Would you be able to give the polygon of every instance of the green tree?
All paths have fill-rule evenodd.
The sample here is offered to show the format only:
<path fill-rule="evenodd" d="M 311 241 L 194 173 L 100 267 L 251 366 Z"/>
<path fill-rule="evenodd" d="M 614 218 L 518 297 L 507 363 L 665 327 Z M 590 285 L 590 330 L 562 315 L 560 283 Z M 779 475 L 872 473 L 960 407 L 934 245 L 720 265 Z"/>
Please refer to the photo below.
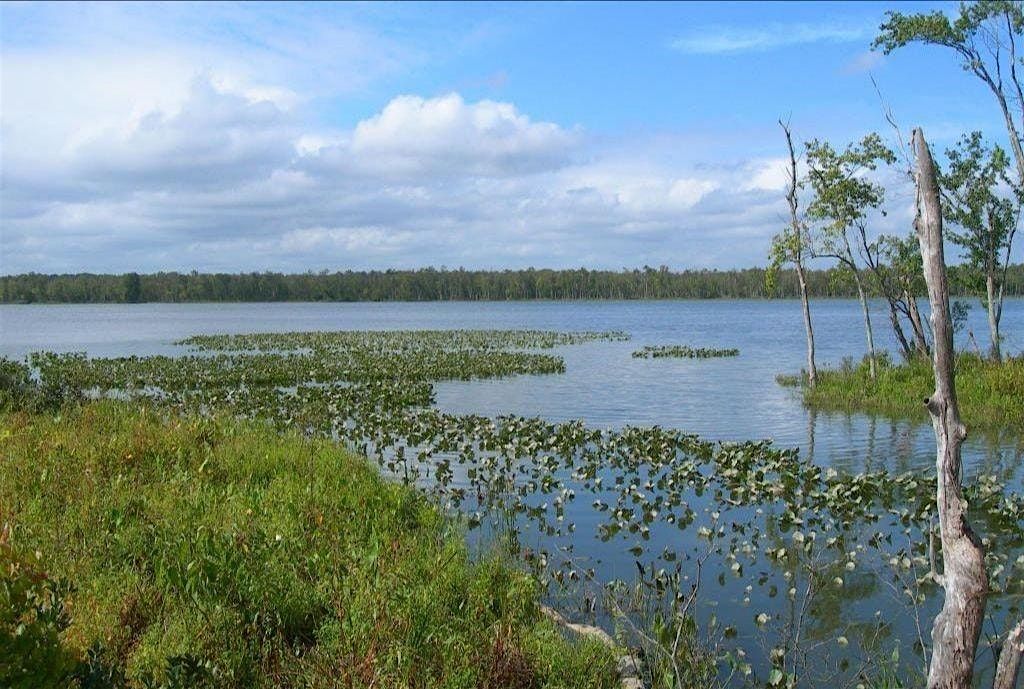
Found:
<path fill-rule="evenodd" d="M 956 17 L 952 19 L 940 11 L 907 14 L 897 11 L 889 11 L 872 46 L 888 53 L 914 43 L 943 47 L 957 57 L 963 69 L 979 78 L 993 94 L 1003 115 L 1011 149 L 1016 162 L 1018 182 L 1024 186 L 1024 151 L 1019 133 L 1024 129 L 1024 93 L 1017 69 L 1022 61 L 1016 51 L 1016 44 L 1024 38 L 1024 7 L 1021 2 L 1004 0 L 983 0 L 979 2 L 961 3 Z"/>
<path fill-rule="evenodd" d="M 860 266 L 852 248 L 851 233 L 864 238 L 863 246 L 866 250 L 870 245 L 866 240 L 868 212 L 881 209 L 884 199 L 884 188 L 864 174 L 876 170 L 880 163 L 895 163 L 895 154 L 885 146 L 877 133 L 870 133 L 858 143 L 849 145 L 840 153 L 827 142 L 812 140 L 806 144 L 809 183 L 813 192 L 813 197 L 808 207 L 808 216 L 817 221 L 816 232 L 812 240 L 814 256 L 836 259 L 852 275 L 862 308 L 866 334 L 871 378 L 876 377 L 876 360 L 872 328 L 865 287 Z"/>
<path fill-rule="evenodd" d="M 943 192 L 943 210 L 945 218 L 959 227 L 961 232 L 947 230 L 947 237 L 964 249 L 972 284 L 984 283 L 984 303 L 988 314 L 992 359 L 1001 360 L 1000 331 L 1005 280 L 1019 213 L 1019 193 L 1000 193 L 1000 187 L 1007 187 L 1016 192 L 1008 174 L 1010 163 L 1005 151 L 997 145 L 987 147 L 979 130 L 963 137 L 957 146 L 945 151 L 950 164 L 945 172 L 939 173 Z"/>
<path fill-rule="evenodd" d="M 123 279 L 124 291 L 124 300 L 129 303 L 139 303 L 141 300 L 141 279 L 138 273 L 132 272 L 124 275 Z"/>

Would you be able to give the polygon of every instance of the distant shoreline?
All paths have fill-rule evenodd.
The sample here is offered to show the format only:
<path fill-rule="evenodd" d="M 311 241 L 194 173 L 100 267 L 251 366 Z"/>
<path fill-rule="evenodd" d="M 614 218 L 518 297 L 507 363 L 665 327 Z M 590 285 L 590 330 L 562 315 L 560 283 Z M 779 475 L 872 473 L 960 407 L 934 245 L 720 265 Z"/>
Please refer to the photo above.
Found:
<path fill-rule="evenodd" d="M 174 272 L 110 274 L 25 274 L 0 276 L 0 304 L 135 303 L 223 303 L 300 302 L 322 303 L 399 302 L 655 301 L 668 300 L 783 299 L 799 297 L 796 275 L 791 269 L 778 271 L 772 293 L 766 288 L 766 268 L 758 267 L 730 270 L 674 270 L 647 267 L 620 271 L 577 269 L 556 270 L 532 269 L 495 271 L 434 269 L 300 273 L 182 273 Z M 856 289 L 849 275 L 835 269 L 807 271 L 809 293 L 814 299 L 856 297 Z M 1006 297 L 1024 296 L 1024 264 L 1014 264 L 1006 273 Z M 968 297 L 974 294 L 967 286 L 967 271 L 961 266 L 949 268 L 955 296 Z"/>

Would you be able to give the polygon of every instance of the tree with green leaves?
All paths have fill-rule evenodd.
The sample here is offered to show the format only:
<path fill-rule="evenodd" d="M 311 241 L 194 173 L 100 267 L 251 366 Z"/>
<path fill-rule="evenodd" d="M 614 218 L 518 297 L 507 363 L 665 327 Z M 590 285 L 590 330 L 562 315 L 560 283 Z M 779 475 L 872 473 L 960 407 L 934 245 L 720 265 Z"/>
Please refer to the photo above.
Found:
<path fill-rule="evenodd" d="M 770 264 L 766 274 L 766 282 L 769 293 L 773 292 L 779 269 L 784 265 L 793 264 L 798 279 L 807 343 L 807 366 L 808 384 L 813 388 L 817 381 L 814 335 L 810 312 L 805 262 L 811 253 L 810 241 L 805 221 L 800 217 L 798 201 L 798 191 L 801 185 L 798 179 L 796 154 L 789 125 L 779 120 L 787 143 L 789 159 L 786 197 L 790 213 L 790 221 L 788 226 L 773 238 L 770 250 Z"/>
<path fill-rule="evenodd" d="M 943 210 L 945 218 L 960 228 L 960 233 L 947 228 L 947 236 L 964 250 L 966 261 L 971 270 L 967 275 L 972 288 L 984 293 L 983 303 L 987 310 L 991 342 L 990 351 L 993 359 L 1001 361 L 1000 324 L 1002 315 L 1004 286 L 1020 209 L 1019 190 L 1009 177 L 1010 162 L 1004 150 L 997 145 L 988 147 L 983 140 L 981 132 L 977 131 L 963 137 L 956 147 L 947 150 L 948 169 L 939 176 L 943 192 Z"/>
<path fill-rule="evenodd" d="M 926 296 L 921 258 L 916 236 L 912 233 L 903 237 L 884 235 L 879 238 L 879 253 L 883 261 L 885 277 L 884 281 L 893 296 L 897 311 L 905 317 L 910 325 L 916 354 L 926 356 L 931 355 L 927 336 L 917 302 L 919 296 Z"/>
<path fill-rule="evenodd" d="M 931 352 L 916 301 L 924 287 L 921 261 L 916 236 L 899 237 L 885 234 L 870 238 L 864 225 L 859 225 L 856 232 L 859 242 L 859 252 L 874 279 L 873 285 L 886 301 L 889 310 L 890 322 L 902 355 L 907 361 L 916 356 L 926 356 Z M 903 326 L 904 319 L 909 326 L 912 337 L 908 338 Z"/>
<path fill-rule="evenodd" d="M 138 303 L 142 301 L 141 279 L 138 273 L 132 272 L 124 275 L 123 281 L 124 285 L 124 301 L 128 303 Z"/>
<path fill-rule="evenodd" d="M 876 375 L 876 359 L 873 334 L 865 287 L 860 265 L 854 253 L 851 233 L 866 237 L 869 212 L 881 210 L 884 199 L 884 188 L 865 174 L 876 170 L 879 163 L 895 163 L 895 155 L 882 141 L 878 134 L 872 133 L 839 152 L 827 142 L 812 140 L 805 145 L 808 164 L 808 180 L 814 195 L 808 207 L 808 216 L 817 221 L 816 231 L 812 241 L 814 256 L 835 259 L 852 274 L 863 311 L 868 351 L 870 376 L 874 379 Z"/>
<path fill-rule="evenodd" d="M 1024 91 L 1018 71 L 1022 58 L 1017 54 L 1016 45 L 1024 39 L 1024 3 L 1007 0 L 984 0 L 977 2 L 961 3 L 956 17 L 952 19 L 940 11 L 907 14 L 897 11 L 889 11 L 872 46 L 888 53 L 914 43 L 943 47 L 957 56 L 963 69 L 979 78 L 993 94 L 1003 115 L 1011 149 L 1016 163 L 1018 182 L 1024 185 L 1024 154 L 1020 134 L 1024 129 Z"/>

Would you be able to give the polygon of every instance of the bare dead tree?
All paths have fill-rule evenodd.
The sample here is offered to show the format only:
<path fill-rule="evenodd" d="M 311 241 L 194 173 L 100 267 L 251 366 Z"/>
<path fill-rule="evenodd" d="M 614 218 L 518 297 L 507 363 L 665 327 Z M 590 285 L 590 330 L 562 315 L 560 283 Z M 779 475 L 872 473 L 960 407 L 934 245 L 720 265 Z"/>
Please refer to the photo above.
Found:
<path fill-rule="evenodd" d="M 813 388 L 817 381 L 814 334 L 811 318 L 804 260 L 808 244 L 805 228 L 798 211 L 798 191 L 797 162 L 790 127 L 780 119 L 779 123 L 784 132 L 789 154 L 788 183 L 786 197 L 790 212 L 790 230 L 782 240 L 789 248 L 788 254 L 795 267 L 798 279 L 807 344 L 807 360 L 808 384 Z"/>
<path fill-rule="evenodd" d="M 934 572 L 935 579 L 944 589 L 943 607 L 934 620 L 932 632 L 933 647 L 927 682 L 929 689 L 966 689 L 971 687 L 975 656 L 984 615 L 988 586 L 983 546 L 968 522 L 967 504 L 963 497 L 961 482 L 961 447 L 966 435 L 966 429 L 960 419 L 954 379 L 953 327 L 949 303 L 949 293 L 944 257 L 941 201 L 934 163 L 921 129 L 915 129 L 912 135 L 917 193 L 916 227 L 931 310 L 931 322 L 934 340 L 933 355 L 935 391 L 925 403 L 931 416 L 936 442 L 937 504 L 942 550 L 942 573 Z"/>
<path fill-rule="evenodd" d="M 1001 649 L 992 689 L 1014 689 L 1017 685 L 1017 680 L 1021 658 L 1024 653 L 1024 620 L 1021 620 L 1011 629 Z"/>

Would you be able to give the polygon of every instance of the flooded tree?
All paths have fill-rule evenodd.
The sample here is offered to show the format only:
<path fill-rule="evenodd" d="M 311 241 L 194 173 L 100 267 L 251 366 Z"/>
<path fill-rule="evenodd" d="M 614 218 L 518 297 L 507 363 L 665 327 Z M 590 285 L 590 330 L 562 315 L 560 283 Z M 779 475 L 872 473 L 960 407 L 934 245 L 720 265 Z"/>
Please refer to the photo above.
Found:
<path fill-rule="evenodd" d="M 881 209 L 884 199 L 884 187 L 865 177 L 864 173 L 876 170 L 880 163 L 895 163 L 895 154 L 884 145 L 878 134 L 872 133 L 840 152 L 827 142 L 813 140 L 807 143 L 808 177 L 814 196 L 808 208 L 808 215 L 819 222 L 813 242 L 814 256 L 834 258 L 850 272 L 854 280 L 864 319 L 871 378 L 876 378 L 876 358 L 873 333 L 865 286 L 860 266 L 854 253 L 851 233 L 856 232 L 857 236 L 866 237 L 868 212 Z"/>
<path fill-rule="evenodd" d="M 805 260 L 810 257 L 810 243 L 806 225 L 799 213 L 797 161 L 790 126 L 780 120 L 787 144 L 789 159 L 787 170 L 787 185 L 786 198 L 790 214 L 790 225 L 773 238 L 770 250 L 771 263 L 766 275 L 771 290 L 779 269 L 786 264 L 792 264 L 797 275 L 807 342 L 807 367 L 808 383 L 812 388 L 817 382 L 814 335 L 810 312 Z"/>
<path fill-rule="evenodd" d="M 1008 175 L 1009 160 L 1004 150 L 997 145 L 989 147 L 983 142 L 981 132 L 976 131 L 963 137 L 957 146 L 946 151 L 949 162 L 948 170 L 939 177 L 943 190 L 943 209 L 947 218 L 960 228 L 961 232 L 947 231 L 948 236 L 964 250 L 967 263 L 972 270 L 968 277 L 972 283 L 983 283 L 984 303 L 987 311 L 990 334 L 990 352 L 993 359 L 1001 361 L 1000 324 L 1002 315 L 1004 287 L 1019 216 L 1019 192 Z M 1012 189 L 1010 194 L 1000 192 L 1000 187 Z"/>
<path fill-rule="evenodd" d="M 936 441 L 936 497 L 942 552 L 942 573 L 938 572 L 932 557 L 932 576 L 944 590 L 943 607 L 934 620 L 932 634 L 933 646 L 927 681 L 929 689 L 971 687 L 976 653 L 989 589 L 983 543 L 968 521 L 968 504 L 964 497 L 961 482 L 962 465 L 961 448 L 968 432 L 960 419 L 954 376 L 953 326 L 944 256 L 942 208 L 935 166 L 922 131 L 918 128 L 913 135 L 913 146 L 916 157 L 917 215 L 915 220 L 930 304 L 934 346 L 933 364 L 936 390 L 925 403 L 930 414 Z M 995 689 L 1010 689 L 1015 685 L 1020 656 L 1022 627 L 1020 622 L 1008 635 L 997 663 Z"/>

